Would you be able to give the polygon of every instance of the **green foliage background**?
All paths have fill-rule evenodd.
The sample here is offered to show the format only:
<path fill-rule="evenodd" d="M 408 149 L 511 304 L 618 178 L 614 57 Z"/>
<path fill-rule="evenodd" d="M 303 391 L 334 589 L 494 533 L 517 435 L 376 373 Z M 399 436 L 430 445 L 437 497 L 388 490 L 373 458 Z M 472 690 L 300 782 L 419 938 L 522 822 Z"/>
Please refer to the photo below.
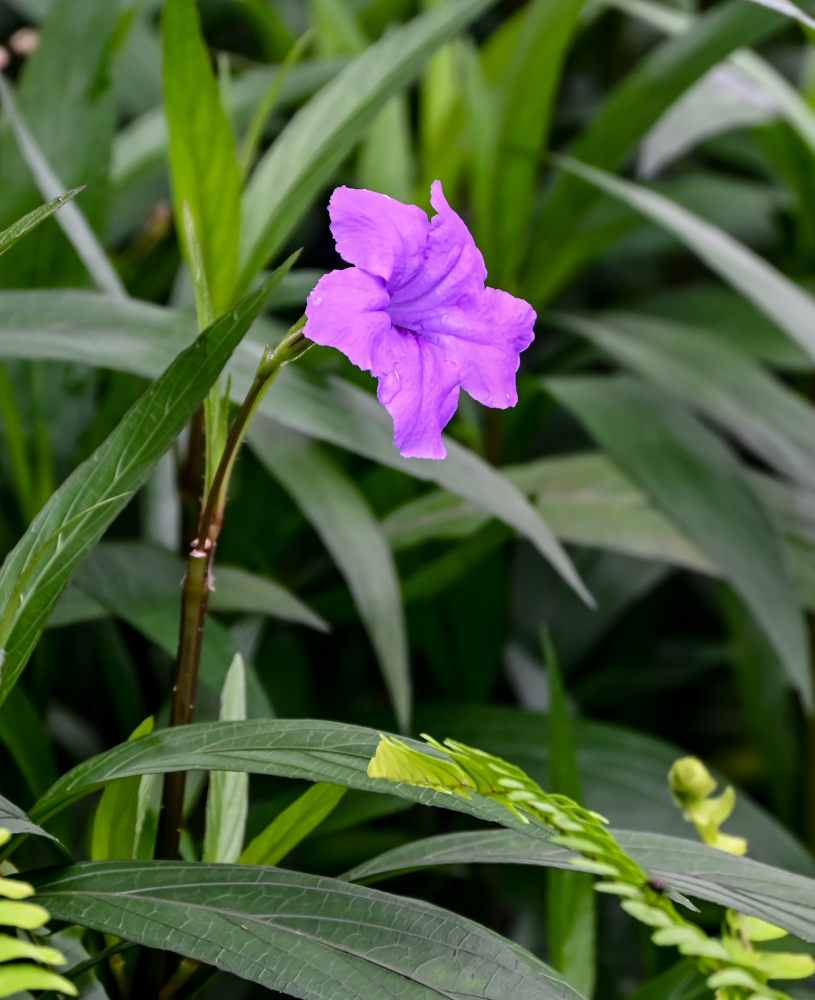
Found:
<path fill-rule="evenodd" d="M 555 872 L 564 858 L 489 801 L 373 782 L 365 772 L 381 731 L 449 736 L 517 763 L 539 783 L 607 815 L 625 850 L 702 906 L 696 918 L 713 931 L 726 905 L 780 924 L 806 942 L 815 939 L 815 734 L 811 629 L 815 603 L 815 36 L 806 3 L 787 12 L 744 0 L 199 0 L 1 0 L 0 35 L 10 59 L 0 90 L 0 229 L 76 186 L 64 205 L 0 236 L 0 646 L 0 825 L 20 835 L 5 852 L 36 888 L 83 997 L 125 997 L 139 951 L 113 940 L 171 948 L 190 959 L 172 996 L 406 997 L 583 997 L 687 1000 L 710 995 L 702 979 L 575 873 Z M 535 344 L 522 356 L 517 409 L 498 413 L 462 399 L 442 464 L 400 458 L 370 380 L 334 351 L 316 348 L 282 372 L 259 408 L 237 466 L 218 551 L 195 727 L 166 730 L 184 557 L 194 529 L 205 470 L 189 471 L 184 427 L 204 400 L 212 428 L 224 415 L 219 393 L 241 402 L 261 355 L 298 317 L 319 274 L 340 265 L 327 227 L 326 198 L 337 183 L 371 188 L 426 207 L 436 177 L 482 248 L 492 284 L 528 299 L 539 312 Z M 667 770 L 681 753 L 696 753 L 739 790 L 732 831 L 749 839 L 750 862 L 698 846 L 667 792 Z M 181 861 L 152 862 L 161 773 L 191 770 Z M 815 995 L 806 981 L 789 988 L 801 1000 Z"/>

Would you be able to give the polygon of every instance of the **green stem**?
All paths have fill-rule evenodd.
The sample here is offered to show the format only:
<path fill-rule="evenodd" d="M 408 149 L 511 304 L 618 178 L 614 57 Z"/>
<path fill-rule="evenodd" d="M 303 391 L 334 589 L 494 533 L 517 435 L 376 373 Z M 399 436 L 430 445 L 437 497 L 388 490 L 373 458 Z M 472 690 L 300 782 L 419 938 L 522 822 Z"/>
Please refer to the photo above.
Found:
<path fill-rule="evenodd" d="M 302 334 L 305 318 L 293 326 L 273 354 L 265 350 L 252 384 L 232 426 L 199 519 L 197 536 L 190 548 L 182 591 L 182 611 L 172 693 L 170 726 L 186 725 L 193 721 L 203 640 L 212 576 L 212 566 L 222 526 L 229 484 L 237 455 L 251 420 L 265 392 L 283 365 L 303 354 L 312 344 Z M 160 814 L 156 858 L 173 861 L 178 855 L 182 822 L 186 772 L 181 771 L 166 774 Z"/>

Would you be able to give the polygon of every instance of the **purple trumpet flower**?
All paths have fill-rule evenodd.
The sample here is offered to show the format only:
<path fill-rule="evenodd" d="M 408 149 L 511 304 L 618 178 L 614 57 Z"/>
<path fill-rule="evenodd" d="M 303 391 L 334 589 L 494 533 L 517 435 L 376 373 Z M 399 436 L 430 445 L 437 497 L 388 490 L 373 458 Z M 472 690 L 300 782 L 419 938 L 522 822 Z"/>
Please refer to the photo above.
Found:
<path fill-rule="evenodd" d="M 405 457 L 441 459 L 447 454 L 440 434 L 457 409 L 460 387 L 483 405 L 503 409 L 517 404 L 516 377 L 520 353 L 531 344 L 536 315 L 530 304 L 501 290 L 485 287 L 487 273 L 482 256 L 462 219 L 450 208 L 438 180 L 431 185 L 431 203 L 437 213 L 430 221 L 423 210 L 368 190 L 338 187 L 329 201 L 331 228 L 340 257 L 354 266 L 324 274 L 307 300 L 305 336 L 317 344 L 336 347 L 354 364 L 378 378 L 378 398 L 390 413 L 394 424 L 394 444 Z"/>

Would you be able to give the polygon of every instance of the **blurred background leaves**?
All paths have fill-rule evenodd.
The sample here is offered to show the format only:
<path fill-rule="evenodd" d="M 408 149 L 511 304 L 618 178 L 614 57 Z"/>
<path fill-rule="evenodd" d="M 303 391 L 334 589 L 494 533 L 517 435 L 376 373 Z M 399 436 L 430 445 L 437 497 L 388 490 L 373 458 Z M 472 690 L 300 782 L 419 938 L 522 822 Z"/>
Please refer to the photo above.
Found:
<path fill-rule="evenodd" d="M 51 493 L 113 430 L 131 402 L 196 335 L 193 286 L 184 266 L 171 198 L 187 191 L 218 313 L 297 246 L 304 249 L 229 366 L 231 398 L 240 400 L 265 342 L 276 343 L 322 272 L 340 265 L 327 229 L 326 197 L 336 183 L 370 187 L 428 208 L 428 183 L 438 177 L 476 236 L 493 283 L 530 300 L 538 311 L 537 341 L 523 357 L 517 409 L 499 413 L 461 404 L 444 464 L 400 459 L 368 379 L 334 352 L 315 349 L 271 389 L 239 463 L 221 540 L 199 718 L 217 719 L 223 678 L 238 653 L 245 664 L 248 717 L 316 718 L 448 735 L 514 760 L 545 786 L 575 790 L 619 828 L 689 837 L 667 793 L 666 772 L 680 752 L 700 754 L 740 788 L 733 828 L 750 840 L 750 856 L 806 875 L 815 873 L 815 724 L 812 719 L 812 618 L 815 600 L 815 423 L 812 413 L 815 348 L 815 52 L 810 31 L 771 8 L 741 0 L 526 0 L 200 0 L 202 48 L 176 49 L 154 0 L 2 0 L 0 22 L 10 94 L 1 126 L 0 227 L 44 202 L 43 161 L 64 188 L 86 185 L 75 201 L 82 226 L 47 221 L 3 256 L 0 277 L 0 550 L 8 553 Z M 62 770 L 125 740 L 152 712 L 162 724 L 177 626 L 185 495 L 178 487 L 183 441 L 170 450 L 65 591 L 25 672 L 0 709 L 0 792 L 26 809 Z M 481 921 L 567 970 L 562 930 L 547 928 L 544 874 L 533 868 L 455 865 L 399 877 L 394 887 Z M 416 837 L 466 828 L 467 820 L 350 790 L 281 863 L 331 877 Z M 595 973 L 575 984 L 598 997 L 699 996 L 633 926 L 598 899 Z M 308 787 L 267 776 L 250 779 L 245 844 L 264 832 Z M 77 808 L 52 827 L 78 858 L 90 855 L 89 813 Z M 190 790 L 188 857 L 199 857 L 206 821 L 204 784 Z M 539 643 L 545 625 L 562 670 L 555 701 Z M 573 721 L 575 770 L 558 766 Z M 49 859 L 45 842 L 28 841 L 20 857 Z M 597 604 L 594 611 L 573 591 L 579 579 Z M 11 108 L 35 143 L 21 146 Z M 198 145 L 177 139 L 190 123 Z"/>

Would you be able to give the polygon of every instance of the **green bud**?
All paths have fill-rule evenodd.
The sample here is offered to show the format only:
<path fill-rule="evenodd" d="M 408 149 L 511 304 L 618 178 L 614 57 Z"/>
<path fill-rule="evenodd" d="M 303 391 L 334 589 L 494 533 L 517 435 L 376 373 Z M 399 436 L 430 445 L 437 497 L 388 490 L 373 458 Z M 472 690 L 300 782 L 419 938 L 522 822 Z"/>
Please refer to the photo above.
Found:
<path fill-rule="evenodd" d="M 685 808 L 704 799 L 714 791 L 716 783 L 701 760 L 695 757 L 689 756 L 677 760 L 673 765 L 669 773 L 669 786 L 674 797 L 681 807 Z"/>

